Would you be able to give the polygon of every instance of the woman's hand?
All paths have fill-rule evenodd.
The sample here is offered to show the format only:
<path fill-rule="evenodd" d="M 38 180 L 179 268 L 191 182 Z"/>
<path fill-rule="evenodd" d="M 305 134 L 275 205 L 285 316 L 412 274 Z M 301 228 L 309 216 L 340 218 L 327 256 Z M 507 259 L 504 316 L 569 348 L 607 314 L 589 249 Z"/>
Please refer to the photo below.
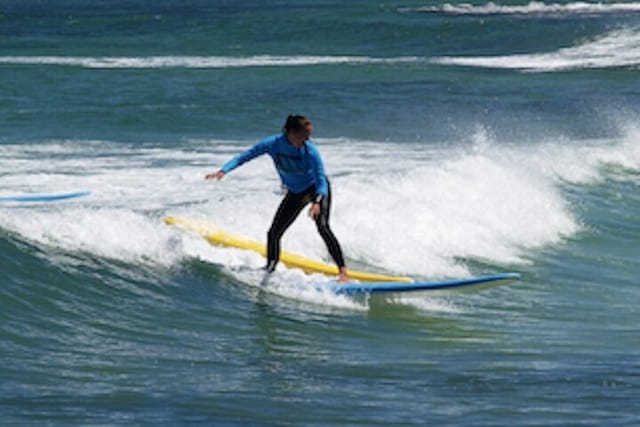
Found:
<path fill-rule="evenodd" d="M 309 215 L 312 219 L 316 220 L 317 218 L 320 214 L 321 209 L 321 205 L 318 203 L 314 203 L 316 202 L 312 203 L 310 208 L 309 211 Z"/>
<path fill-rule="evenodd" d="M 217 172 L 206 175 L 204 179 L 209 180 L 213 179 L 220 180 L 225 176 L 225 172 L 221 170 L 218 170 Z"/>

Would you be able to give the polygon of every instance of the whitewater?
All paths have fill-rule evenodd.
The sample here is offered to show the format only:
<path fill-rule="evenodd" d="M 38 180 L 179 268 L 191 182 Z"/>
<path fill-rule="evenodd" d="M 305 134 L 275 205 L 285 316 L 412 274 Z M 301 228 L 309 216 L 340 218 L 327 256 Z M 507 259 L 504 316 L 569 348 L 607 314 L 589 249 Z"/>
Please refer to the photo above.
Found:
<path fill-rule="evenodd" d="M 479 130 L 463 146 L 436 146 L 426 150 L 420 146 L 340 139 L 318 139 L 335 187 L 334 222 L 350 260 L 365 262 L 367 267 L 424 278 L 452 277 L 470 275 L 467 258 L 516 267 L 529 261 L 530 251 L 553 245 L 579 232 L 584 227 L 564 194 L 564 184 L 590 185 L 603 179 L 603 168 L 613 166 L 634 170 L 640 167 L 640 151 L 635 130 L 617 142 L 593 141 L 588 145 L 571 141 L 547 141 L 526 147 L 506 144 L 496 145 L 485 130 Z M 124 262 L 157 264 L 169 268 L 185 257 L 197 256 L 222 265 L 236 265 L 246 262 L 257 268 L 262 261 L 257 257 L 232 251 L 214 250 L 198 243 L 196 253 L 190 249 L 198 240 L 166 227 L 161 220 L 166 214 L 210 219 L 224 228 L 261 241 L 279 199 L 279 183 L 268 159 L 261 159 L 218 183 L 204 182 L 204 176 L 224 163 L 236 147 L 249 146 L 251 141 L 192 141 L 180 148 L 136 147 L 104 141 L 52 141 L 34 146 L 6 145 L 0 167 L 7 171 L 1 178 L 3 196 L 30 193 L 52 193 L 90 188 L 91 198 L 54 205 L 47 204 L 2 206 L 3 227 L 35 244 L 71 252 L 82 251 Z M 286 249 L 318 259 L 328 259 L 311 221 L 299 220 L 283 239 Z M 390 167 L 386 159 L 391 148 L 395 160 Z M 386 171 L 374 178 L 372 170 Z"/>

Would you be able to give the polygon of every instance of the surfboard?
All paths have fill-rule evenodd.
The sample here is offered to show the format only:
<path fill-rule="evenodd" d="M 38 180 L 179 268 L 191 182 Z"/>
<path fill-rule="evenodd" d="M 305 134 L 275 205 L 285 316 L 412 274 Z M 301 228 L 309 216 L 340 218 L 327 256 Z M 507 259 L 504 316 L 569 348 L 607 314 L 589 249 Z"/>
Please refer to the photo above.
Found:
<path fill-rule="evenodd" d="M 349 276 L 353 281 L 345 283 L 331 281 L 319 287 L 319 290 L 328 289 L 336 294 L 347 295 L 380 294 L 389 295 L 411 293 L 430 293 L 428 294 L 478 291 L 511 283 L 520 279 L 520 273 L 511 272 L 457 279 L 451 279 L 427 281 L 416 281 L 408 277 L 385 275 L 349 270 Z M 166 224 L 179 227 L 202 236 L 212 245 L 250 250 L 258 253 L 266 257 L 266 248 L 264 244 L 256 241 L 236 236 L 226 232 L 208 221 L 171 217 L 164 218 Z M 286 251 L 282 251 L 280 260 L 288 267 L 301 269 L 307 273 L 320 273 L 332 276 L 338 276 L 338 270 L 336 266 L 309 259 Z"/>
<path fill-rule="evenodd" d="M 333 282 L 328 285 L 329 289 L 337 294 L 347 295 L 370 294 L 388 294 L 411 293 L 462 292 L 478 291 L 511 283 L 520 279 L 520 273 L 510 272 L 508 273 L 503 273 L 459 279 L 428 281 L 414 281 L 406 283 L 392 282 L 373 282 L 361 283 L 355 282 L 341 283 Z"/>
<path fill-rule="evenodd" d="M 212 245 L 236 248 L 254 251 L 266 257 L 266 248 L 265 244 L 252 240 L 230 234 L 221 229 L 210 222 L 202 220 L 196 220 L 173 217 L 168 217 L 164 219 L 165 224 L 176 226 L 186 230 L 200 235 L 206 239 Z M 290 268 L 298 268 L 307 273 L 319 273 L 332 276 L 338 276 L 338 268 L 333 265 L 310 259 L 286 251 L 282 251 L 280 257 L 281 262 Z M 363 282 L 393 282 L 409 283 L 413 280 L 407 277 L 371 273 L 352 270 L 349 270 L 349 275 L 351 279 Z"/>
<path fill-rule="evenodd" d="M 0 197 L 0 202 L 47 202 L 70 199 L 86 196 L 90 194 L 90 191 L 78 191 L 74 192 L 51 194 L 42 194 L 26 195 L 8 196 Z"/>

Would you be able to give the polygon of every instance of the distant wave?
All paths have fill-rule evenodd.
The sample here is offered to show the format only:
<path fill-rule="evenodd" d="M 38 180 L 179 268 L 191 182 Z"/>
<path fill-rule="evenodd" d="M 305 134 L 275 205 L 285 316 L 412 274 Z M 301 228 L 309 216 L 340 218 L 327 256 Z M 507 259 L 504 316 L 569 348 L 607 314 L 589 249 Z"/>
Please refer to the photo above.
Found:
<path fill-rule="evenodd" d="M 229 68 L 282 66 L 299 66 L 345 64 L 372 64 L 417 62 L 425 60 L 415 57 L 376 58 L 363 56 L 281 56 L 260 55 L 246 57 L 190 56 L 160 56 L 138 57 L 83 57 L 49 56 L 0 56 L 0 64 L 13 65 L 50 65 L 105 69 L 113 69 L 180 68 Z"/>
<path fill-rule="evenodd" d="M 440 57 L 432 59 L 432 63 L 463 66 L 490 68 L 515 69 L 538 72 L 580 69 L 636 67 L 640 66 L 640 27 L 638 28 L 617 30 L 580 45 L 560 49 L 555 52 L 496 56 L 454 57 Z"/>
<path fill-rule="evenodd" d="M 441 5 L 399 9 L 403 12 L 438 13 L 456 15 L 556 15 L 579 14 L 595 14 L 629 12 L 640 12 L 640 3 L 636 2 L 630 3 L 603 3 L 575 2 L 563 4 L 559 3 L 549 3 L 533 1 L 524 5 L 501 5 L 493 2 L 489 2 L 483 5 L 475 5 L 467 3 L 457 4 L 446 3 Z"/>

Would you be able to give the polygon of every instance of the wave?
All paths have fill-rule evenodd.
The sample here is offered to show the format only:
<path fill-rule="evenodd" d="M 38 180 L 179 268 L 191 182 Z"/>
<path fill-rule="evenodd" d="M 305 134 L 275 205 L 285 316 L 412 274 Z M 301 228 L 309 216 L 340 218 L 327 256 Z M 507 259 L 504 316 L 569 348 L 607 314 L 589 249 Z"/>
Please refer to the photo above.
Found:
<path fill-rule="evenodd" d="M 638 28 L 627 28 L 614 31 L 579 45 L 560 49 L 554 52 L 495 56 L 445 57 L 432 58 L 432 63 L 438 64 L 488 68 L 515 69 L 527 71 L 540 72 L 558 71 L 576 69 L 583 69 L 636 67 L 640 66 L 640 27 Z"/>
<path fill-rule="evenodd" d="M 428 6 L 413 8 L 405 8 L 399 10 L 402 12 L 439 13 L 453 15 L 556 15 L 587 14 L 596 14 L 640 12 L 640 3 L 605 3 L 573 2 L 564 4 L 558 3 L 548 3 L 533 1 L 524 5 L 501 5 L 493 2 L 489 2 L 483 5 L 475 5 L 467 3 L 457 4 L 452 4 L 448 3 L 436 6 Z"/>
<path fill-rule="evenodd" d="M 364 269 L 389 271 L 419 277 L 458 277 L 472 273 L 465 260 L 479 259 L 494 265 L 523 264 L 539 248 L 555 245 L 581 230 L 581 220 L 576 217 L 561 187 L 567 182 L 585 186 L 603 179 L 603 165 L 617 165 L 632 172 L 640 170 L 639 131 L 631 130 L 628 139 L 585 142 L 557 141 L 529 146 L 501 146 L 482 130 L 473 136 L 473 146 L 431 147 L 420 145 L 383 142 L 317 140 L 335 179 L 334 229 L 350 259 L 366 264 Z M 60 248 L 69 253 L 84 253 L 100 258 L 143 267 L 171 268 L 186 259 L 201 259 L 231 268 L 245 266 L 260 268 L 264 262 L 257 254 L 213 248 L 201 239 L 168 228 L 162 223 L 163 216 L 172 215 L 214 219 L 221 227 L 261 241 L 281 197 L 272 193 L 280 186 L 269 159 L 259 159 L 250 167 L 238 170 L 236 176 L 219 183 L 204 183 L 203 176 L 212 166 L 228 160 L 230 149 L 246 145 L 246 141 L 207 141 L 208 151 L 194 150 L 194 141 L 183 148 L 143 147 L 81 140 L 7 146 L 2 163 L 8 173 L 0 177 L 0 184 L 7 192 L 31 190 L 45 192 L 61 188 L 91 188 L 91 197 L 54 205 L 0 206 L 0 228 L 37 246 Z M 326 249 L 319 239 L 312 221 L 297 220 L 282 242 L 287 249 L 317 259 L 327 259 Z M 383 168 L 388 172 L 372 185 L 371 171 Z M 396 167 L 389 167 L 389 152 L 398 160 Z M 60 157 L 52 163 L 49 153 Z M 290 282 L 302 283 L 298 276 Z"/>
<path fill-rule="evenodd" d="M 138 57 L 83 57 L 49 56 L 0 56 L 0 64 L 11 65 L 49 65 L 104 69 L 143 69 L 166 68 L 198 68 L 202 69 L 221 68 L 268 67 L 279 67 L 352 64 L 387 64 L 419 62 L 425 59 L 414 57 L 379 58 L 363 56 L 283 56 L 258 55 L 245 57 L 205 56 L 160 56 Z"/>

